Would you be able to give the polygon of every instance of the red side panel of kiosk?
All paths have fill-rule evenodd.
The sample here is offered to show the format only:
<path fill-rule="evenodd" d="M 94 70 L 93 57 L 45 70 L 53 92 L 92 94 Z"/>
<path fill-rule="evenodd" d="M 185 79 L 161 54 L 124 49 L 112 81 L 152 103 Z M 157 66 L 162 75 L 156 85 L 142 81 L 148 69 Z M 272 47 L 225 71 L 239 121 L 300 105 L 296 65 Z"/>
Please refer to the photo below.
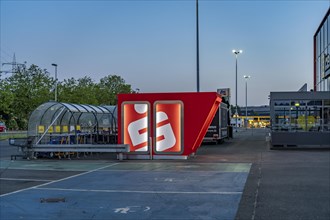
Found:
<path fill-rule="evenodd" d="M 195 152 L 200 145 L 215 114 L 221 101 L 220 95 L 215 92 L 203 92 L 195 93 L 150 93 L 128 94 L 118 94 L 118 144 L 130 144 L 132 154 L 150 154 L 150 149 L 153 155 L 189 155 Z"/>

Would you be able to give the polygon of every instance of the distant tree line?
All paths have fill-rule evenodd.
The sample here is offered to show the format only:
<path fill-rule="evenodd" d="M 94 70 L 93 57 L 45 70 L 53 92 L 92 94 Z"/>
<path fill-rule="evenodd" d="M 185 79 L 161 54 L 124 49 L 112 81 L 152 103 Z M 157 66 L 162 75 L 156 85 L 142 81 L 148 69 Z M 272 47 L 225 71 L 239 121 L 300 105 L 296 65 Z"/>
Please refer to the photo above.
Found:
<path fill-rule="evenodd" d="M 42 69 L 35 65 L 31 65 L 29 68 L 23 66 L 19 68 L 11 76 L 0 79 L 0 121 L 4 121 L 8 129 L 16 130 L 17 129 L 27 129 L 29 116 L 33 110 L 43 103 L 54 100 L 55 94 L 55 79 L 49 75 L 46 69 Z M 108 75 L 103 78 L 97 83 L 87 76 L 77 79 L 71 78 L 57 83 L 58 96 L 56 101 L 63 102 L 80 104 L 103 105 L 113 105 L 117 104 L 117 94 L 122 93 L 136 93 L 131 89 L 131 85 L 125 83 L 125 80 L 116 75 Z"/>

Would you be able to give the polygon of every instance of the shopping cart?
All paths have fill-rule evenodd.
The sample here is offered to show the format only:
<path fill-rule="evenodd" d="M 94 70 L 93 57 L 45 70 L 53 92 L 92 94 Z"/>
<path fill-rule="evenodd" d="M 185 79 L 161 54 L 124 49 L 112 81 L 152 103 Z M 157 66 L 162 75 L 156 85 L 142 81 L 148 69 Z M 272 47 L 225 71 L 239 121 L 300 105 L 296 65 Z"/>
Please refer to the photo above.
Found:
<path fill-rule="evenodd" d="M 18 154 L 11 155 L 11 160 L 15 159 L 15 161 L 17 157 L 21 157 L 25 159 L 29 159 L 33 157 L 33 155 L 29 149 L 31 149 L 33 143 L 34 137 L 29 137 L 25 138 L 10 138 L 9 141 L 9 145 L 16 147 L 17 147 L 18 151 Z"/>

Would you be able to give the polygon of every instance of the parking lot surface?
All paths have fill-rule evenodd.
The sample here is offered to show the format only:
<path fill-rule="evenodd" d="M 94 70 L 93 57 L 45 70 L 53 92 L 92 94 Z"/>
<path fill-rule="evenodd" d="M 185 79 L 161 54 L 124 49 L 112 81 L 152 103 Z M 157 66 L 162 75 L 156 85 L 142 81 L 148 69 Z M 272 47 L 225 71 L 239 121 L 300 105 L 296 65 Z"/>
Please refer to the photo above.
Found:
<path fill-rule="evenodd" d="M 120 162 L 114 159 L 114 155 L 94 155 L 86 158 L 74 159 L 46 159 L 28 160 L 18 159 L 10 162 L 10 155 L 14 149 L 4 142 L 0 142 L 0 194 L 0 219 L 169 219 L 277 219 L 321 219 L 328 220 L 330 216 L 330 149 L 306 149 L 270 150 L 265 139 L 267 129 L 240 129 L 233 137 L 220 145 L 211 144 L 203 145 L 194 157 L 187 160 L 128 160 Z"/>

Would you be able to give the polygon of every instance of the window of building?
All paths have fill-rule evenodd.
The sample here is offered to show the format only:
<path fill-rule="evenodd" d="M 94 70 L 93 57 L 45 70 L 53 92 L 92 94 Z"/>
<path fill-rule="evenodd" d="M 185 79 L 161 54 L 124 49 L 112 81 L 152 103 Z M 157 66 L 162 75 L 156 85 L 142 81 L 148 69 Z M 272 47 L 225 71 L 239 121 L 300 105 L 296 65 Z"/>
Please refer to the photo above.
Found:
<path fill-rule="evenodd" d="M 325 47 L 324 46 L 324 26 L 322 26 L 320 30 L 320 53 L 322 54 Z"/>
<path fill-rule="evenodd" d="M 325 25 L 327 24 L 328 28 L 328 46 L 330 43 L 330 36 L 329 32 L 330 28 L 330 19 L 329 16 Z M 329 48 L 328 47 L 328 49 L 329 49 Z M 328 51 L 329 53 L 329 50 Z"/>
<path fill-rule="evenodd" d="M 306 101 L 302 100 L 293 100 L 291 101 L 290 114 L 291 119 L 290 124 L 291 122 L 290 130 L 293 131 L 305 131 L 306 129 L 306 119 L 305 121 L 306 115 Z"/>
<path fill-rule="evenodd" d="M 327 49 L 326 51 L 328 44 L 328 29 L 327 20 L 326 20 L 323 26 L 324 28 L 324 45 L 325 53 L 327 53 Z"/>
<path fill-rule="evenodd" d="M 290 106 L 290 101 L 288 100 L 278 100 L 274 101 L 274 106 Z"/>
<path fill-rule="evenodd" d="M 326 100 L 278 100 L 274 101 L 274 116 L 272 119 L 272 130 L 275 131 L 301 132 L 317 132 L 330 131 L 330 100 L 328 99 Z"/>
<path fill-rule="evenodd" d="M 323 130 L 326 131 L 330 131 L 330 99 L 326 99 L 328 100 L 324 100 L 323 117 Z"/>
<path fill-rule="evenodd" d="M 322 121 L 322 100 L 309 100 L 311 101 L 307 101 L 306 116 L 306 130 L 311 131 L 321 131 L 323 122 Z"/>
<path fill-rule="evenodd" d="M 280 100 L 282 101 L 275 101 L 274 104 L 278 104 L 277 106 L 275 105 L 274 108 L 275 116 L 274 120 L 272 124 L 272 129 L 275 130 L 282 131 L 286 131 L 290 130 L 290 101 L 284 101 Z"/>

